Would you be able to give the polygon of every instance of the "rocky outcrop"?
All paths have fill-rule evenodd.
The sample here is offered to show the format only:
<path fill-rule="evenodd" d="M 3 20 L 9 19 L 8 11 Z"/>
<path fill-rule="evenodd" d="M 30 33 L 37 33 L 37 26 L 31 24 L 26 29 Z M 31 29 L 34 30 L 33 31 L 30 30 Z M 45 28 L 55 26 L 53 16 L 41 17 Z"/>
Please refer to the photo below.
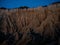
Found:
<path fill-rule="evenodd" d="M 0 45 L 60 45 L 60 3 L 56 4 L 50 5 L 46 7 L 31 8 L 21 10 L 23 9 L 13 9 L 7 10 L 9 9 L 3 10 L 5 9 L 0 9 Z"/>

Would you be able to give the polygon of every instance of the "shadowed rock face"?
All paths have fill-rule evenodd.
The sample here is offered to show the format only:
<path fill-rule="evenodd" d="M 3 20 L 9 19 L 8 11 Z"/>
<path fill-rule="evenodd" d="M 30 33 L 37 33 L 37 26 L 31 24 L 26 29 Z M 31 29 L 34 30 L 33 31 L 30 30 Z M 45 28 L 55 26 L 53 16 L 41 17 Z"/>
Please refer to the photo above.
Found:
<path fill-rule="evenodd" d="M 6 10 L 6 8 L 2 7 L 0 9 L 2 9 Z"/>
<path fill-rule="evenodd" d="M 56 4 L 50 5 L 46 7 L 42 7 L 30 9 L 30 8 L 26 10 L 16 9 L 9 10 L 5 9 L 7 10 L 1 9 L 0 10 L 0 45 L 60 45 L 60 3 L 58 4 Z"/>
<path fill-rule="evenodd" d="M 30 8 L 26 6 L 22 6 L 17 9 L 26 9 Z"/>

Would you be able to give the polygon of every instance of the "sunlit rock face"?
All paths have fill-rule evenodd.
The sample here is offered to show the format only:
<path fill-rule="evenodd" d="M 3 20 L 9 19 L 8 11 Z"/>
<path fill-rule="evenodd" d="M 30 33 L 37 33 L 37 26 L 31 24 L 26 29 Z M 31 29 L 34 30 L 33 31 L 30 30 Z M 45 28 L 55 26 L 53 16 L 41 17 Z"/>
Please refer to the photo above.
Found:
<path fill-rule="evenodd" d="M 25 9 L 26 8 L 22 9 L 18 9 L 20 8 L 14 9 L 9 9 L 11 10 L 5 9 L 0 9 L 0 45 L 60 45 L 60 3 L 56 3 L 58 4 L 53 4 L 48 6 L 35 8 L 31 8 Z"/>

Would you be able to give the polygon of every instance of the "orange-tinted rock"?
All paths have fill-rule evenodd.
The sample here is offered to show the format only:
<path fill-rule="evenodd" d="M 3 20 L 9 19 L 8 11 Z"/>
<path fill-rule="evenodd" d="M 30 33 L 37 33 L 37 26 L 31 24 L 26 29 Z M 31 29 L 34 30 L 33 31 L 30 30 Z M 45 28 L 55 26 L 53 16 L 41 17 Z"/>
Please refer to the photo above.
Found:
<path fill-rule="evenodd" d="M 5 9 L 0 9 L 0 45 L 60 45 L 60 3 L 56 4 L 50 5 L 46 7 L 33 8 L 31 9 L 32 8 L 24 9 L 15 9 L 7 10 L 9 9 L 3 10 Z"/>

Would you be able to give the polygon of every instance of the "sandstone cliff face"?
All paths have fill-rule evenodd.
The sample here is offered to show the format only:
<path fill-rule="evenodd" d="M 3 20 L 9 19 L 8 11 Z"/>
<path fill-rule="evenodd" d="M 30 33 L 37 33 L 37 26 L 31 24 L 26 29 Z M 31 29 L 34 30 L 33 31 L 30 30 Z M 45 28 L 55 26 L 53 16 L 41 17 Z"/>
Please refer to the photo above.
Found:
<path fill-rule="evenodd" d="M 27 8 L 29 9 L 9 9 L 11 10 L 5 9 L 0 9 L 0 45 L 60 45 L 60 3 L 56 4 L 50 5 L 46 7 L 45 7 L 31 8 L 33 9 Z"/>

